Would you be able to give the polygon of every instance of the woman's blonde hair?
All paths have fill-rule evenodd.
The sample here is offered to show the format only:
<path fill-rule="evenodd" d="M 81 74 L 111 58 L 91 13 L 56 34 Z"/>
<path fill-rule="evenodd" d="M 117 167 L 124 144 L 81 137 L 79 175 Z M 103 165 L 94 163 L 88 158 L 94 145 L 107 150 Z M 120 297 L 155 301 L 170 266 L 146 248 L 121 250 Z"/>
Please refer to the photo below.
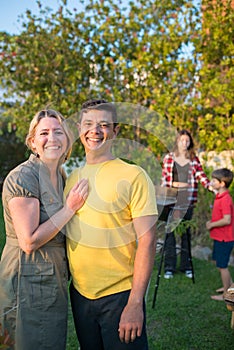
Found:
<path fill-rule="evenodd" d="M 31 121 L 29 128 L 28 134 L 27 134 L 25 142 L 26 146 L 35 154 L 35 150 L 32 146 L 32 139 L 35 137 L 36 129 L 41 119 L 48 117 L 57 119 L 59 123 L 62 127 L 64 131 L 67 138 L 67 148 L 64 161 L 70 157 L 72 149 L 72 146 L 74 139 L 73 135 L 67 124 L 66 120 L 61 113 L 52 109 L 45 109 L 36 113 L 36 114 Z"/>

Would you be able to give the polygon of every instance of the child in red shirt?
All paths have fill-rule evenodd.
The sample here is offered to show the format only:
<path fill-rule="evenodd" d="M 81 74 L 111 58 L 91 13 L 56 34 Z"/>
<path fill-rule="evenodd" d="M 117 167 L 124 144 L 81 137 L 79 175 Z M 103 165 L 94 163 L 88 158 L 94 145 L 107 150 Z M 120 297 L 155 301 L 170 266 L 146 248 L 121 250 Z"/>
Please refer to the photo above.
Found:
<path fill-rule="evenodd" d="M 230 286 L 232 282 L 231 276 L 228 267 L 230 257 L 234 244 L 234 208 L 232 198 L 228 189 L 232 182 L 233 178 L 233 173 L 229 169 L 224 168 L 213 171 L 211 185 L 217 193 L 214 202 L 211 220 L 206 223 L 206 227 L 210 232 L 210 236 L 214 241 L 212 258 L 216 263 L 216 265 L 220 272 L 223 288 L 220 289 L 225 293 Z M 224 300 L 223 295 L 213 295 L 210 297 L 214 300 Z"/>

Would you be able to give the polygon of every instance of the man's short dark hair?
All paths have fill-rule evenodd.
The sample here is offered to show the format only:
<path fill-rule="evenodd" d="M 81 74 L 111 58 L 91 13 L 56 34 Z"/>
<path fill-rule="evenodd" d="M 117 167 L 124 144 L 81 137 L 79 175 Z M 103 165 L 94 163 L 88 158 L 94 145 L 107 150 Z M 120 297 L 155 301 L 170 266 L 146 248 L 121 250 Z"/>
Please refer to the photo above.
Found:
<path fill-rule="evenodd" d="M 221 182 L 223 181 L 225 183 L 225 187 L 228 188 L 229 188 L 233 180 L 233 172 L 230 170 L 226 168 L 220 168 L 222 169 L 217 169 L 213 171 L 211 176 Z"/>
<path fill-rule="evenodd" d="M 101 110 L 111 112 L 112 118 L 115 127 L 118 124 L 117 119 L 117 113 L 116 108 L 114 104 L 109 102 L 104 99 L 93 99 L 85 102 L 82 105 L 80 117 L 80 121 L 82 118 L 83 114 L 88 112 L 90 110 Z"/>

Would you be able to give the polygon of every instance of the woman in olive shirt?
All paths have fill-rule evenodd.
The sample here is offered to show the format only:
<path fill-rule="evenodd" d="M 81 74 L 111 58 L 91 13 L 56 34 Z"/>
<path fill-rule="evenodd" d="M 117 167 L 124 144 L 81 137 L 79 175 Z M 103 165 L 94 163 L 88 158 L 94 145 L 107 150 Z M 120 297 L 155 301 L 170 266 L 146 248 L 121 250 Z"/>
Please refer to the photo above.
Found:
<path fill-rule="evenodd" d="M 0 266 L 0 313 L 1 317 L 0 322 L 9 333 L 13 342 L 12 349 L 23 350 L 42 350 L 49 349 L 64 350 L 66 346 L 67 318 L 67 285 L 68 277 L 67 262 L 65 250 L 65 232 L 63 227 L 83 204 L 87 196 L 88 190 L 87 180 L 82 180 L 74 186 L 68 195 L 64 204 L 63 194 L 64 178 L 61 166 L 70 153 L 72 140 L 64 118 L 61 114 L 53 110 L 44 110 L 37 113 L 31 122 L 26 143 L 33 153 L 26 162 L 22 163 L 10 172 L 4 182 L 3 191 L 3 202 L 6 233 L 6 244 L 2 254 Z"/>

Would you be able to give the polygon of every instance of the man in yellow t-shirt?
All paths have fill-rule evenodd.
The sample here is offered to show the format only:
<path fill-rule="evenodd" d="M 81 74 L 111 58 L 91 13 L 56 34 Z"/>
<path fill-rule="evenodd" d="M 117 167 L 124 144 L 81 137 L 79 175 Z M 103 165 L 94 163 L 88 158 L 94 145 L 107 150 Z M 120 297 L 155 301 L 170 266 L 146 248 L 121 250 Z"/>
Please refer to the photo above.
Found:
<path fill-rule="evenodd" d="M 92 100 L 83 104 L 79 126 L 80 138 L 86 153 L 86 164 L 73 172 L 67 180 L 65 195 L 79 178 L 87 178 L 89 182 L 89 195 L 84 206 L 67 225 L 67 251 L 72 279 L 70 289 L 71 303 L 77 335 L 82 350 L 127 349 L 142 350 L 148 349 L 145 322 L 145 312 L 144 297 L 154 263 L 156 240 L 156 226 L 157 210 L 153 184 L 149 177 L 141 167 L 129 164 L 113 156 L 111 152 L 112 141 L 117 135 L 119 129 L 115 106 L 103 100 Z"/>

